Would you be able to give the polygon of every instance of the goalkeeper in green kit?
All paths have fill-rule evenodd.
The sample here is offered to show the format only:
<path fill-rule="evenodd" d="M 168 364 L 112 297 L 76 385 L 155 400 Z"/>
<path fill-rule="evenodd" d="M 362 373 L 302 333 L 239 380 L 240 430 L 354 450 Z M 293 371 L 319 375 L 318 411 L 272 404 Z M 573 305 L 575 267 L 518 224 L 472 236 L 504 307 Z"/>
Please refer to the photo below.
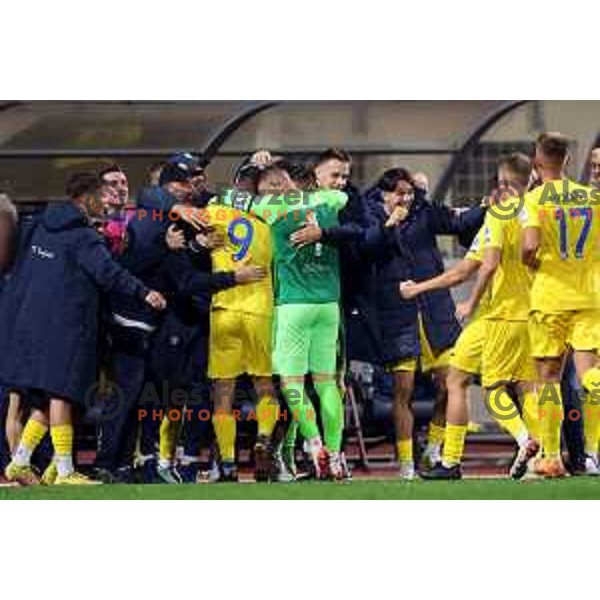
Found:
<path fill-rule="evenodd" d="M 255 199 L 251 211 L 270 224 L 273 244 L 275 311 L 273 364 L 275 373 L 280 375 L 292 428 L 296 423 L 305 443 L 305 447 L 314 464 L 317 477 L 342 479 L 343 471 L 340 456 L 343 428 L 343 402 L 336 380 L 337 347 L 340 318 L 339 300 L 340 294 L 339 258 L 337 249 L 329 245 L 315 244 L 299 248 L 292 245 L 289 237 L 308 222 L 315 221 L 324 228 L 338 225 L 338 213 L 347 201 L 346 193 L 334 190 L 304 192 L 299 189 L 305 182 L 298 182 L 297 176 L 302 169 L 279 161 L 263 170 L 258 179 L 259 197 Z M 319 398 L 325 445 L 323 446 L 317 423 L 315 410 L 305 390 L 305 376 L 310 373 Z M 294 181 L 290 176 L 290 170 L 294 175 Z"/>

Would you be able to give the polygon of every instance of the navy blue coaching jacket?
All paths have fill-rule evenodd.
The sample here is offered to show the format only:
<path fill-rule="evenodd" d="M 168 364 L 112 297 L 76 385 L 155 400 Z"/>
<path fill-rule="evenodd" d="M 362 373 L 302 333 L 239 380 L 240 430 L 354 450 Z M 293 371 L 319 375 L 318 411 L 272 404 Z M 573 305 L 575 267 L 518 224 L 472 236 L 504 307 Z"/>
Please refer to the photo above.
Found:
<path fill-rule="evenodd" d="M 436 241 L 436 235 L 457 235 L 463 245 L 468 246 L 483 223 L 485 209 L 477 206 L 460 213 L 446 206 L 430 203 L 418 189 L 406 219 L 394 228 L 386 229 L 384 225 L 387 219 L 380 190 L 376 188 L 367 193 L 367 200 L 373 221 L 367 232 L 366 249 L 374 261 L 373 286 L 383 363 L 389 363 L 420 355 L 417 313 L 421 314 L 426 335 L 433 351 L 437 354 L 454 345 L 462 330 L 455 316 L 455 306 L 449 290 L 438 290 L 421 295 L 415 300 L 405 301 L 399 294 L 399 282 L 408 279 L 422 281 L 441 274 L 444 270 L 443 260 Z"/>
<path fill-rule="evenodd" d="M 141 304 L 149 291 L 145 285 L 113 260 L 102 238 L 90 225 L 85 215 L 70 201 L 49 206 L 33 223 L 21 248 L 9 279 L 5 284 L 0 299 L 0 381 L 11 387 L 40 389 L 54 396 L 77 402 L 84 402 L 87 392 L 96 379 L 98 314 L 100 291 L 111 294 L 116 292 L 134 299 Z"/>
<path fill-rule="evenodd" d="M 160 187 L 149 187 L 143 189 L 138 197 L 137 213 L 127 227 L 127 247 L 119 262 L 149 287 L 165 293 L 192 296 L 196 296 L 201 303 L 208 307 L 212 293 L 236 285 L 234 272 L 223 272 L 213 273 L 200 270 L 194 265 L 186 251 L 170 251 L 165 240 L 167 230 L 174 222 L 169 219 L 169 212 L 176 200 Z M 110 307 L 112 312 L 128 319 L 145 323 L 152 326 L 159 326 L 162 317 L 147 306 L 132 301 L 129 297 L 117 294 L 111 300 Z"/>

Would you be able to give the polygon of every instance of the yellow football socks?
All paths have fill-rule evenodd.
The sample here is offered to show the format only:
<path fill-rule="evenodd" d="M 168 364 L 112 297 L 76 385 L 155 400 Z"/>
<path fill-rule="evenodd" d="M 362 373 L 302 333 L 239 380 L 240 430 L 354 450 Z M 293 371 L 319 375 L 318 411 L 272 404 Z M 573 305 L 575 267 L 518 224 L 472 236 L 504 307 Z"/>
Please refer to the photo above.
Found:
<path fill-rule="evenodd" d="M 161 423 L 159 435 L 159 462 L 164 465 L 172 463 L 175 457 L 177 444 L 182 426 L 182 419 L 172 421 L 165 417 Z"/>
<path fill-rule="evenodd" d="M 20 441 L 15 452 L 13 460 L 19 466 L 25 466 L 29 465 L 32 453 L 40 443 L 48 431 L 48 427 L 38 421 L 33 419 L 29 419 L 24 427 Z"/>
<path fill-rule="evenodd" d="M 236 424 L 236 420 L 232 414 L 228 414 L 221 412 L 217 412 L 212 419 L 214 429 L 222 461 L 227 462 L 233 462 L 235 457 Z"/>
<path fill-rule="evenodd" d="M 520 446 L 525 445 L 529 437 L 527 428 L 519 413 L 518 408 L 504 386 L 491 391 L 487 391 L 487 400 L 489 409 L 494 420 L 514 438 Z"/>
<path fill-rule="evenodd" d="M 538 400 L 536 392 L 532 391 L 526 391 L 524 394 L 522 414 L 524 422 L 531 437 L 540 442 L 540 424 Z"/>
<path fill-rule="evenodd" d="M 447 423 L 445 428 L 445 432 L 443 452 L 442 462 L 444 466 L 451 467 L 461 463 L 464 451 L 465 438 L 467 433 L 467 425 L 455 425 Z"/>
<path fill-rule="evenodd" d="M 445 427 L 436 424 L 431 422 L 428 429 L 427 444 L 431 447 L 441 447 L 444 441 L 445 431 Z"/>
<path fill-rule="evenodd" d="M 563 414 L 562 397 L 560 383 L 546 383 L 541 386 L 539 393 L 540 419 L 541 442 L 545 457 L 549 459 L 561 459 L 561 429 L 563 418 Z"/>
<path fill-rule="evenodd" d="M 584 425 L 585 453 L 591 456 L 596 456 L 598 453 L 600 430 L 600 406 L 596 406 L 586 405 L 583 413 Z"/>
<path fill-rule="evenodd" d="M 256 410 L 258 425 L 258 435 L 270 438 L 276 425 L 278 414 L 278 403 L 271 395 L 264 395 L 257 404 L 257 410 Z"/>
<path fill-rule="evenodd" d="M 398 440 L 396 444 L 398 463 L 413 463 L 413 441 L 411 437 L 410 439 Z"/>
<path fill-rule="evenodd" d="M 59 477 L 65 477 L 69 475 L 74 471 L 72 455 L 73 449 L 73 441 L 74 433 L 72 424 L 64 424 L 62 425 L 55 425 L 50 427 L 50 432 L 55 454 L 55 461 Z"/>

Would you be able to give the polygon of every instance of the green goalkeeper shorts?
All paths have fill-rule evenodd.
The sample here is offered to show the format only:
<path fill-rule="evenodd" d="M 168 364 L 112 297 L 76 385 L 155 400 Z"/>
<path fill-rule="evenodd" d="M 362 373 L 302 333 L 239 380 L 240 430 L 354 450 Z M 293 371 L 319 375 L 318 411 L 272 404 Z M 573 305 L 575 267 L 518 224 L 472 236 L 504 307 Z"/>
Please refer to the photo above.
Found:
<path fill-rule="evenodd" d="M 286 304 L 277 306 L 275 310 L 274 343 L 273 362 L 274 372 L 282 376 L 301 376 L 310 372 L 314 374 L 336 374 L 337 345 L 340 319 L 339 307 L 337 303 L 326 303 L 324 304 Z"/>

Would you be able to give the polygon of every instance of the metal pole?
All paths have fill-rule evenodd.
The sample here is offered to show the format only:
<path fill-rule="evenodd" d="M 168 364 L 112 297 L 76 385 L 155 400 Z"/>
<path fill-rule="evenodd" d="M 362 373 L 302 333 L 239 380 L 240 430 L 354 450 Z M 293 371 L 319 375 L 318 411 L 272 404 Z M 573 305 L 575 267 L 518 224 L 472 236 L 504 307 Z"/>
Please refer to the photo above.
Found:
<path fill-rule="evenodd" d="M 247 107 L 229 119 L 222 125 L 215 130 L 204 144 L 201 152 L 207 164 L 212 160 L 217 153 L 219 149 L 229 137 L 239 129 L 242 125 L 259 113 L 277 106 L 282 103 L 278 101 L 262 101 L 253 104 Z"/>

